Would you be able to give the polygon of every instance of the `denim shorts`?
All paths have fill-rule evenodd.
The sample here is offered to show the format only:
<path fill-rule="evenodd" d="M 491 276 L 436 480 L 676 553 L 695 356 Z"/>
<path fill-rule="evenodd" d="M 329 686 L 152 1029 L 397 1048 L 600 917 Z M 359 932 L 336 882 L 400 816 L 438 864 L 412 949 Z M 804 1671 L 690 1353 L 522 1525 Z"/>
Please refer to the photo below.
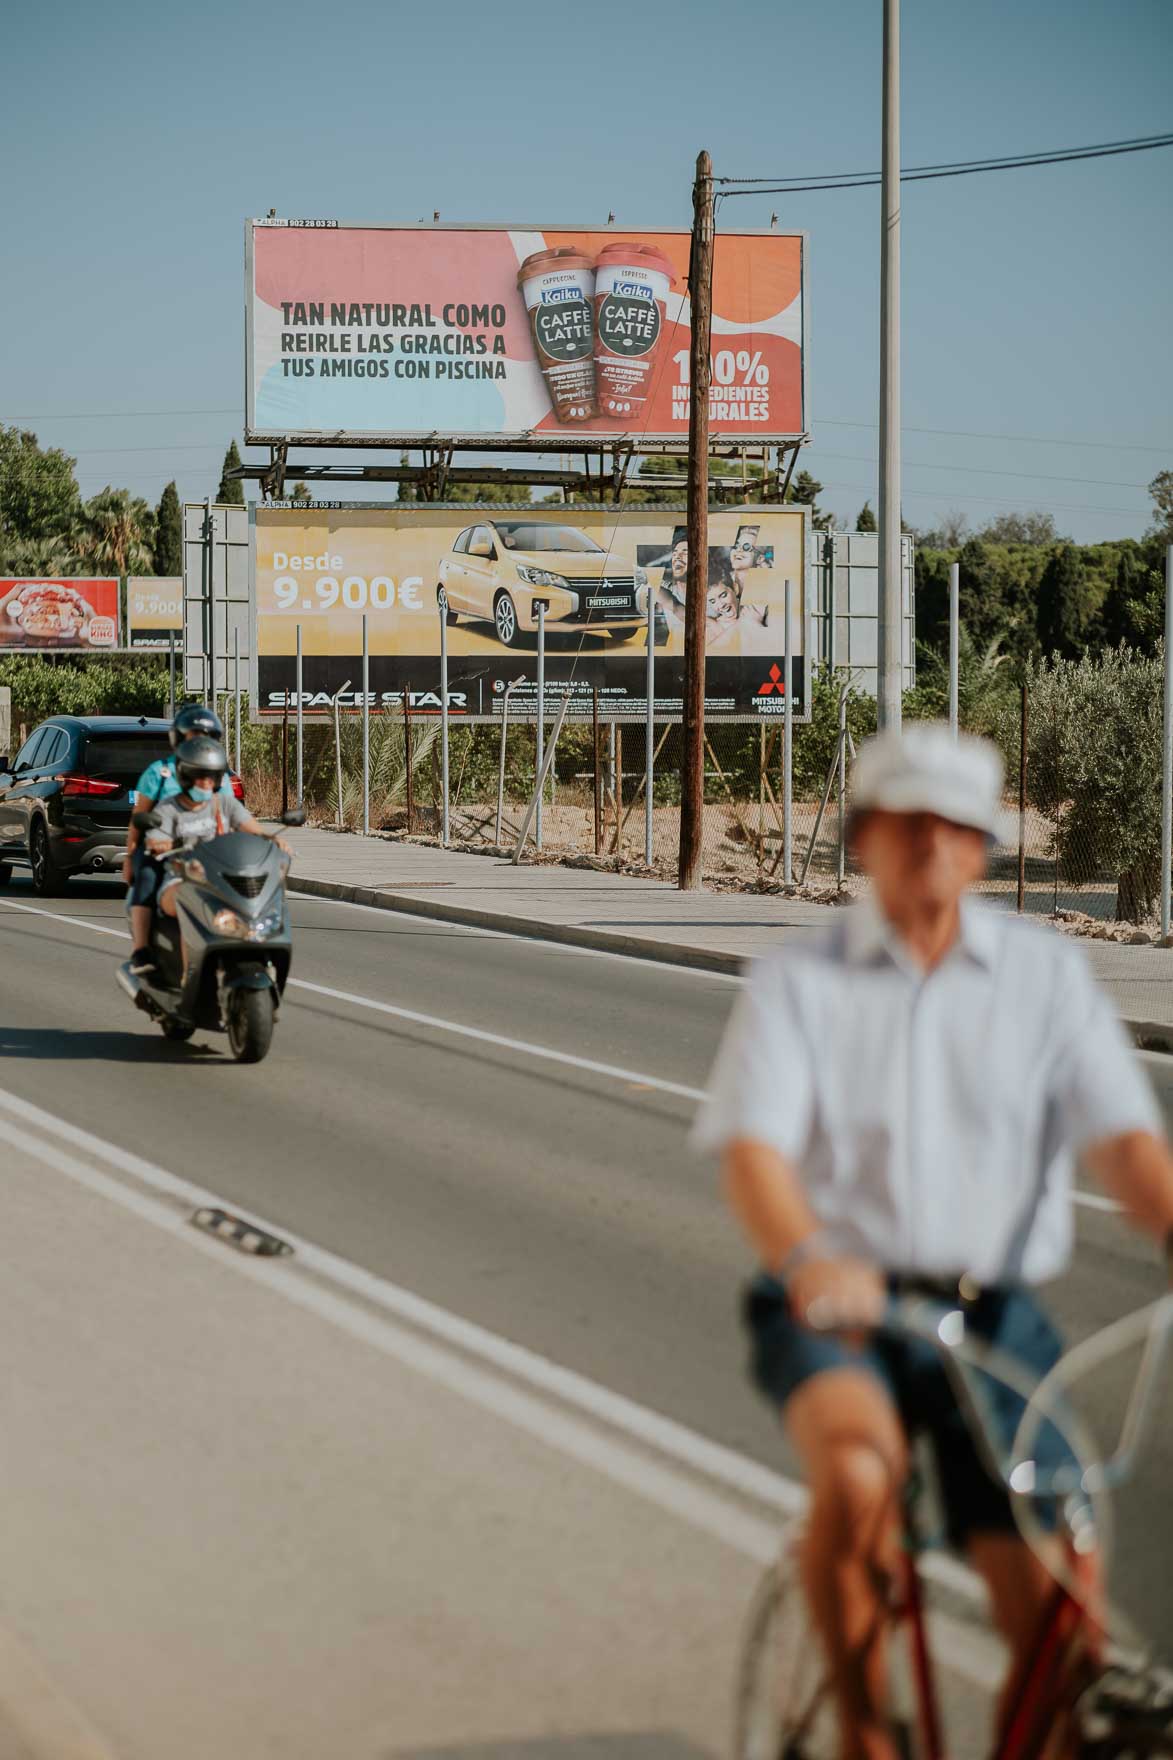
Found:
<path fill-rule="evenodd" d="M 132 855 L 132 876 L 130 892 L 130 903 L 135 906 L 151 906 L 156 899 L 163 873 L 160 863 L 144 851 L 140 846 L 135 849 Z"/>
<path fill-rule="evenodd" d="M 970 1535 L 986 1532 L 1017 1532 L 1008 1491 L 985 1470 L 936 1347 L 920 1339 L 876 1332 L 857 1349 L 836 1334 L 813 1332 L 793 1316 L 785 1287 L 779 1280 L 763 1272 L 746 1288 L 743 1313 L 751 1338 L 751 1375 L 758 1387 L 773 1404 L 781 1407 L 802 1383 L 823 1371 L 847 1367 L 862 1368 L 876 1377 L 894 1401 L 908 1437 L 927 1436 L 934 1454 L 946 1530 L 950 1544 L 961 1549 Z M 1023 1365 L 1039 1381 L 1062 1355 L 1062 1339 L 1029 1289 L 1021 1286 L 984 1290 L 966 1314 L 967 1328 Z M 983 1376 L 981 1391 L 988 1421 L 1004 1455 L 1010 1452 L 1026 1401 L 1007 1387 Z M 1070 1465 L 1074 1458 L 1059 1430 L 1045 1423 L 1032 1450 L 1042 1467 Z M 1035 1513 L 1046 1528 L 1056 1526 L 1055 1500 L 1035 1500 Z"/>

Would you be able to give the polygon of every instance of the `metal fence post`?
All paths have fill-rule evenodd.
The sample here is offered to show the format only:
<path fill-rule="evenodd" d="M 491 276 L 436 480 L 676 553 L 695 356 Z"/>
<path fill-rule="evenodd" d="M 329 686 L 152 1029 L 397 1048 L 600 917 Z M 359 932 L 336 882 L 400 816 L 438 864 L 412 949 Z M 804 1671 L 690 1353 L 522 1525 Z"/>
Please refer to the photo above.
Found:
<path fill-rule="evenodd" d="M 411 720 L 411 683 L 409 679 L 403 694 L 405 767 L 407 830 L 409 836 L 413 833 L 414 827 L 413 821 L 414 813 L 413 789 L 414 783 Z"/>
<path fill-rule="evenodd" d="M 174 631 L 169 631 L 169 682 L 168 705 L 168 718 L 173 720 L 176 712 L 176 659 Z"/>
<path fill-rule="evenodd" d="M 303 698 L 303 666 L 302 627 L 299 622 L 296 628 L 296 806 L 300 812 L 303 806 L 304 755 Z"/>
<path fill-rule="evenodd" d="M 792 599 L 793 583 L 787 578 L 784 585 L 784 726 L 783 749 L 783 884 L 790 885 L 793 880 L 792 815 Z"/>
<path fill-rule="evenodd" d="M 598 687 L 594 685 L 592 693 L 593 765 L 594 827 L 594 853 L 597 857 L 601 853 L 602 843 L 602 784 L 600 750 L 599 707 L 599 696 Z"/>
<path fill-rule="evenodd" d="M 205 700 L 214 713 L 216 708 L 216 643 L 215 620 L 213 528 L 210 498 L 205 499 L 204 550 L 204 562 L 206 585 L 208 660 L 208 673 Z"/>
<path fill-rule="evenodd" d="M 1019 826 L 1018 872 L 1017 893 L 1017 913 L 1022 914 L 1025 908 L 1025 853 L 1029 702 L 1028 685 L 1024 682 L 1021 687 L 1020 726 Z"/>
<path fill-rule="evenodd" d="M 509 701 L 512 691 L 523 681 L 519 678 L 513 680 L 506 686 L 503 696 L 497 794 L 495 842 L 498 848 L 501 844 L 503 824 L 503 817 Z"/>
<path fill-rule="evenodd" d="M 544 671 L 545 655 L 545 602 L 539 599 L 536 603 L 538 623 L 537 650 L 537 707 L 535 769 L 540 774 L 542 770 L 544 753 L 544 719 L 545 685 Z M 534 825 L 535 847 L 540 851 L 543 846 L 543 786 L 538 795 Z"/>
<path fill-rule="evenodd" d="M 239 634 L 239 627 L 234 627 L 234 718 L 235 770 L 239 775 L 241 767 L 241 728 L 240 723 L 241 711 Z"/>
<path fill-rule="evenodd" d="M 837 879 L 840 886 L 844 884 L 846 867 L 846 781 L 847 729 L 847 712 L 848 690 L 846 684 L 840 689 L 838 712 L 838 771 L 837 794 L 838 818 L 838 864 Z"/>
<path fill-rule="evenodd" d="M 1164 721 L 1161 770 L 1161 941 L 1169 939 L 1169 885 L 1173 880 L 1169 869 L 1173 868 L 1173 861 L 1169 849 L 1173 843 L 1173 657 L 1173 544 L 1166 544 L 1164 551 Z"/>
<path fill-rule="evenodd" d="M 646 684 L 647 705 L 646 710 L 645 792 L 645 865 L 651 868 L 653 860 L 653 832 L 654 756 L 655 650 L 655 594 L 649 584 L 648 589 Z"/>
<path fill-rule="evenodd" d="M 368 615 L 364 612 L 362 622 L 362 688 L 363 696 L 362 719 L 362 829 L 364 837 L 370 833 L 370 703 Z"/>
<path fill-rule="evenodd" d="M 950 565 L 949 578 L 949 725 L 953 735 L 957 737 L 959 721 L 959 564 L 955 562 Z"/>
<path fill-rule="evenodd" d="M 450 834 L 449 811 L 449 756 L 447 607 L 446 602 L 439 606 L 440 630 L 441 713 L 441 840 L 444 847 L 448 847 Z"/>
<path fill-rule="evenodd" d="M 333 704 L 334 716 L 335 749 L 336 767 L 336 822 L 339 830 L 344 829 L 343 780 L 340 729 L 340 701 L 341 691 L 335 693 Z"/>

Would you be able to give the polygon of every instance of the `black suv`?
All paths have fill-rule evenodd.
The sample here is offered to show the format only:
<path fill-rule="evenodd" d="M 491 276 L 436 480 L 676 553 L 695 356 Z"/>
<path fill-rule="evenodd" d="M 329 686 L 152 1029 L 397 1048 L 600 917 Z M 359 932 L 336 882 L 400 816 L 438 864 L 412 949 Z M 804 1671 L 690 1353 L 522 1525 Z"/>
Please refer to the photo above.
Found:
<path fill-rule="evenodd" d="M 72 874 L 117 872 L 124 857 L 135 782 L 152 761 L 171 756 L 168 719 L 104 716 L 78 717 L 62 715 L 46 720 L 35 729 L 14 758 L 0 755 L 0 885 L 9 882 L 12 859 L 28 860 L 35 892 L 56 893 Z"/>

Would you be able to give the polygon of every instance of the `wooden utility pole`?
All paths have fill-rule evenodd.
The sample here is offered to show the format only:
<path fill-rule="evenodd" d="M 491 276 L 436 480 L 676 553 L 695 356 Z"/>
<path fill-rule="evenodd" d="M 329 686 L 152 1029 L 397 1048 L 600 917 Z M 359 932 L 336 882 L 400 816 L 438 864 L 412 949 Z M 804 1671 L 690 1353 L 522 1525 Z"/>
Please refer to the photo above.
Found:
<path fill-rule="evenodd" d="M 708 568 L 708 426 L 711 359 L 711 302 L 714 237 L 713 166 L 708 152 L 698 154 L 693 194 L 694 214 L 690 258 L 689 288 L 691 304 L 690 407 L 687 509 L 688 568 L 686 592 L 680 835 L 678 887 L 686 891 L 700 887 L 703 832 L 705 645 L 705 620 Z"/>

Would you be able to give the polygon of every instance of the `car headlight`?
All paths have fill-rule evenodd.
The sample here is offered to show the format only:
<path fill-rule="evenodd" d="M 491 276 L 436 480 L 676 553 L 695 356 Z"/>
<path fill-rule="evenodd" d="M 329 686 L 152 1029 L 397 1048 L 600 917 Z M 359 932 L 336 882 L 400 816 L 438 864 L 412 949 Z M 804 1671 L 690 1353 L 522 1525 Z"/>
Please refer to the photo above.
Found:
<path fill-rule="evenodd" d="M 516 564 L 516 571 L 520 579 L 531 585 L 560 588 L 566 591 L 567 583 L 563 577 L 552 572 L 526 565 Z"/>
<path fill-rule="evenodd" d="M 232 909 L 223 909 L 215 913 L 213 920 L 213 927 L 219 933 L 230 938 L 246 938 L 249 932 L 249 925 Z"/>

